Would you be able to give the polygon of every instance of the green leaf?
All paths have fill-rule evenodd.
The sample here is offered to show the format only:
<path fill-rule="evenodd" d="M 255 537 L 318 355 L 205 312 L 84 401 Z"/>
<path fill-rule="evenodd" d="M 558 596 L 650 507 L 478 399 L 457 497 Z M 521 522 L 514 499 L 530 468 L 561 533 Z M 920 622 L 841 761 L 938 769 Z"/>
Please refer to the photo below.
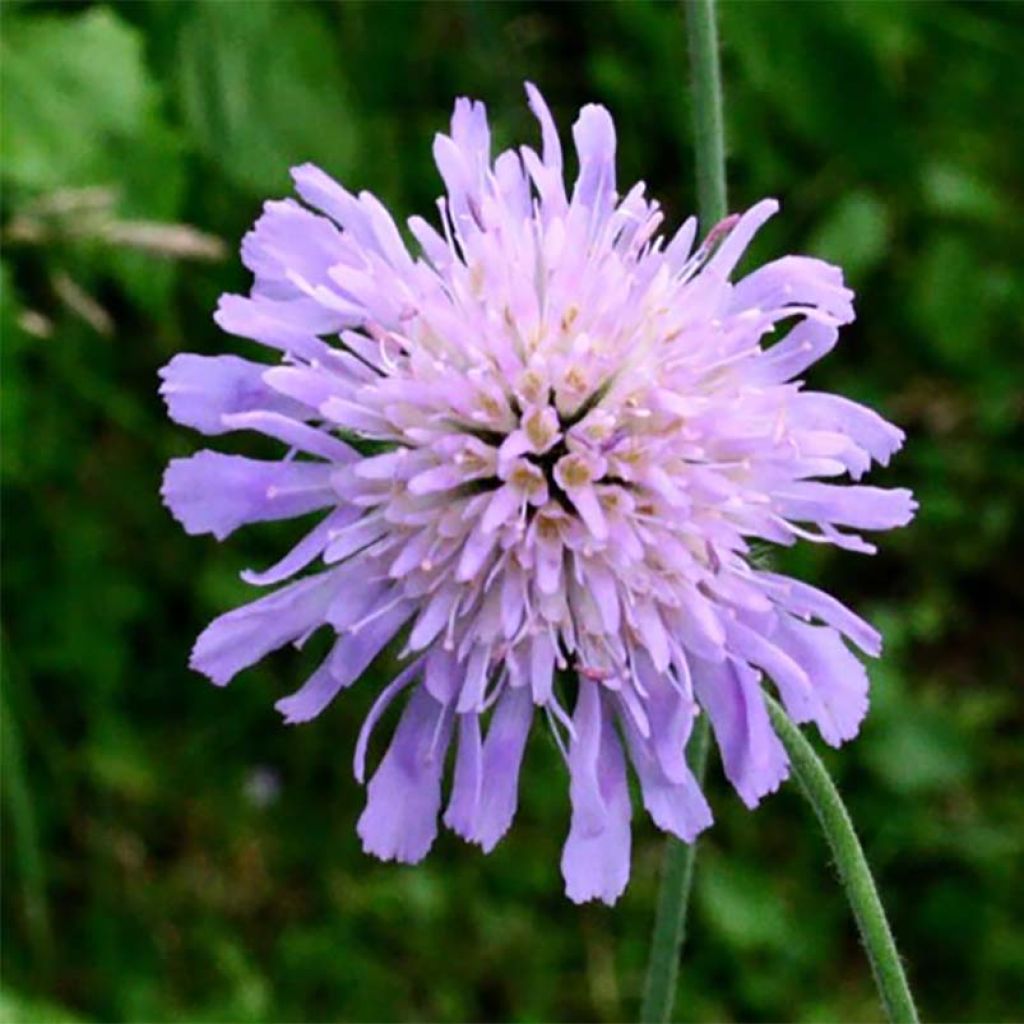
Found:
<path fill-rule="evenodd" d="M 96 186 L 111 189 L 110 218 L 170 221 L 179 217 L 184 190 L 182 145 L 159 111 L 160 94 L 144 63 L 144 43 L 138 31 L 108 9 L 94 8 L 71 16 L 7 17 L 0 47 L 0 85 L 5 107 L 0 127 L 0 144 L 5 155 L 1 178 L 27 196 Z M 165 262 L 94 239 L 87 258 L 117 279 L 137 302 L 159 311 L 171 284 L 171 266 Z"/>
<path fill-rule="evenodd" d="M 3 400 L 0 404 L 0 434 L 4 439 L 4 456 L 0 470 L 5 483 L 17 478 L 23 470 L 30 456 L 31 444 L 21 426 L 29 420 L 31 413 L 31 402 L 27 386 L 24 359 L 24 352 L 31 346 L 31 341 L 19 325 L 18 318 L 22 312 L 8 263 L 0 260 L 0 338 L 4 339 L 0 351 L 0 377 L 3 381 Z"/>
<path fill-rule="evenodd" d="M 941 215 L 963 218 L 985 224 L 997 224 L 1004 213 L 1007 204 L 990 183 L 968 168 L 953 163 L 937 162 L 926 167 L 923 180 L 923 195 L 930 209 Z"/>
<path fill-rule="evenodd" d="M 841 5 L 802 5 L 799 17 L 794 17 L 790 4 L 767 1 L 759 3 L 722 4 L 721 10 L 726 51 L 735 55 L 739 83 L 750 91 L 751 106 L 745 111 L 745 148 L 760 138 L 770 140 L 770 148 L 779 148 L 781 131 L 789 130 L 806 144 L 816 145 L 828 138 L 832 157 L 840 162 L 844 173 L 852 172 L 860 179 L 899 181 L 905 178 L 913 157 L 906 130 L 897 117 L 891 74 L 863 32 L 854 30 Z"/>
<path fill-rule="evenodd" d="M 977 375 L 984 370 L 986 363 L 978 358 L 992 342 L 993 304 L 991 267 L 987 266 L 988 254 L 978 255 L 966 237 L 961 234 L 945 233 L 932 238 L 922 254 L 908 299 L 917 322 L 926 332 L 932 351 L 949 365 Z"/>
<path fill-rule="evenodd" d="M 964 740 L 953 723 L 928 708 L 911 708 L 908 701 L 904 715 L 881 724 L 865 742 L 863 755 L 870 767 L 895 792 L 919 795 L 963 785 L 970 776 L 971 764 Z"/>
<path fill-rule="evenodd" d="M 790 913 L 782 896 L 768 881 L 765 875 L 742 863 L 708 856 L 700 866 L 701 882 L 698 897 L 711 927 L 731 947 L 738 950 L 770 949 L 781 950 L 790 942 L 793 922 L 786 916 Z"/>
<path fill-rule="evenodd" d="M 810 252 L 843 267 L 851 281 L 858 282 L 881 262 L 887 251 L 890 232 L 890 218 L 886 206 L 870 193 L 856 192 L 842 199 L 813 235 L 809 245 Z"/>
<path fill-rule="evenodd" d="M 183 113 L 199 149 L 238 186 L 258 196 L 286 189 L 288 167 L 311 160 L 335 174 L 349 165 L 356 141 L 338 60 L 341 40 L 333 39 L 318 13 L 293 5 L 204 3 L 198 4 L 190 22 L 184 26 L 179 40 L 178 87 Z"/>
<path fill-rule="evenodd" d="M 7 18 L 0 47 L 0 85 L 5 99 L 5 115 L 0 126 L 0 142 L 4 151 L 3 178 L 31 190 L 49 190 L 63 187 L 110 184 L 115 168 L 109 150 L 111 144 L 144 134 L 156 99 L 155 89 L 147 77 L 142 59 L 142 43 L 136 32 L 107 9 L 95 8 L 72 17 Z"/>
<path fill-rule="evenodd" d="M 76 1024 L 84 1019 L 53 1003 L 24 996 L 4 987 L 0 992 L 0 1019 L 7 1024 Z"/>

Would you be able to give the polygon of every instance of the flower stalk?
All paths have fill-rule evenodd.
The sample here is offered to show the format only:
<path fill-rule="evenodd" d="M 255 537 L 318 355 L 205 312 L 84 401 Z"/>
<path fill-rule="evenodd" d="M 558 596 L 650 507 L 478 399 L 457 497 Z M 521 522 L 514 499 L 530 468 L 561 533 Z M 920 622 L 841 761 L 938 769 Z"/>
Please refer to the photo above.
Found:
<path fill-rule="evenodd" d="M 868 865 L 849 816 L 835 786 L 807 739 L 772 698 L 765 696 L 772 723 L 788 755 L 792 771 L 819 818 L 835 858 L 841 880 L 862 938 L 888 1020 L 913 1024 L 918 1017 L 889 925 Z M 690 64 L 699 216 L 705 232 L 727 215 L 722 96 L 715 0 L 684 0 Z M 648 1024 L 671 1021 L 694 872 L 696 843 L 684 844 L 668 837 L 640 1020 Z M 702 782 L 709 750 L 707 716 L 700 716 L 688 750 L 694 775 Z"/>
<path fill-rule="evenodd" d="M 670 835 L 666 840 L 661 883 L 640 1020 L 647 1024 L 670 1021 L 674 1002 L 680 956 L 685 937 L 697 842 L 686 844 Z M 702 715 L 697 720 L 689 746 L 689 763 L 699 784 L 703 785 L 709 749 L 709 729 L 707 715 Z"/>
<path fill-rule="evenodd" d="M 685 20 L 689 54 L 699 220 L 705 234 L 727 215 L 723 111 L 715 0 L 684 0 Z M 685 937 L 697 846 L 696 840 L 687 844 L 670 835 L 666 840 L 664 863 L 640 1019 L 646 1024 L 671 1021 L 675 997 L 679 964 Z M 697 722 L 689 746 L 689 758 L 692 770 L 699 783 L 703 783 L 709 751 L 709 729 L 707 715 L 701 715 Z"/>
<path fill-rule="evenodd" d="M 918 1016 L 891 930 L 867 861 L 851 820 L 836 787 L 822 762 L 807 739 L 773 698 L 765 697 L 773 725 L 788 753 L 793 774 L 820 821 L 831 849 L 840 878 L 859 930 L 888 1020 L 898 1024 L 916 1024 Z"/>
<path fill-rule="evenodd" d="M 685 0 L 685 14 L 691 75 L 691 88 L 698 202 L 698 214 L 705 232 L 725 217 L 727 212 L 723 110 L 716 11 L 716 0 Z"/>

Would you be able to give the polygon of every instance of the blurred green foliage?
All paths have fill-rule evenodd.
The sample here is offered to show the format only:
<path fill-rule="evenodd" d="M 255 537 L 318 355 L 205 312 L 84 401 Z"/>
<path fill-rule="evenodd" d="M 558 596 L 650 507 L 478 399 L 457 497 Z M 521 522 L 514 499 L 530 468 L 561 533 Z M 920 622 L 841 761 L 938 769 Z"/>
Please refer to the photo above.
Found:
<path fill-rule="evenodd" d="M 353 742 L 375 686 L 368 679 L 311 725 L 282 729 L 271 703 L 296 685 L 312 653 L 281 655 L 220 693 L 185 669 L 189 644 L 206 620 L 244 597 L 237 570 L 267 562 L 289 531 L 255 529 L 227 547 L 184 536 L 158 503 L 162 464 L 196 442 L 163 418 L 155 370 L 178 351 L 233 348 L 209 320 L 218 293 L 246 287 L 232 251 L 265 197 L 287 193 L 287 166 L 312 158 L 354 188 L 371 188 L 402 214 L 429 210 L 440 188 L 428 150 L 457 93 L 487 100 L 500 144 L 535 134 L 520 87 L 526 77 L 542 86 L 566 129 L 582 101 L 605 101 L 618 119 L 622 181 L 644 177 L 675 222 L 695 203 L 681 16 L 676 4 L 357 4 L 176 2 L 115 5 L 5 3 L 0 51 L 2 96 L 3 580 L 3 1020 L 628 1020 L 637 1010 L 662 840 L 638 820 L 632 884 L 618 909 L 575 908 L 563 898 L 556 864 L 568 817 L 563 768 L 539 733 L 531 744 L 516 829 L 488 859 L 445 835 L 422 867 L 383 866 L 362 856 L 352 828 L 363 798 L 348 770 Z M 785 209 L 759 240 L 759 253 L 805 250 L 842 262 L 859 294 L 860 319 L 812 381 L 871 403 L 908 429 L 907 450 L 878 480 L 915 487 L 921 516 L 871 560 L 814 549 L 788 554 L 785 567 L 827 584 L 883 626 L 888 650 L 874 670 L 873 711 L 858 742 L 830 758 L 862 833 L 928 1019 L 1019 1020 L 1024 989 L 1021 614 L 1024 609 L 1024 305 L 1020 126 L 1024 121 L 1024 6 L 1010 4 L 732 3 L 722 9 L 732 205 L 775 193 Z M 814 823 L 790 787 L 750 815 L 712 771 L 710 791 L 718 822 L 701 846 L 692 934 L 677 1011 L 686 1020 L 868 1020 L 879 1016 L 867 970 Z"/>

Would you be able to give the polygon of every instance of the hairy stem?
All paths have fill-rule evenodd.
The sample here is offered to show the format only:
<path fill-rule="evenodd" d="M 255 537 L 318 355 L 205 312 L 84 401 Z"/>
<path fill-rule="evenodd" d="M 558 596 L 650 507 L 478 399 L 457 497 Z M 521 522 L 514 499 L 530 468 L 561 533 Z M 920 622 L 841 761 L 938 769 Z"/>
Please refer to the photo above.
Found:
<path fill-rule="evenodd" d="M 818 817 L 832 851 L 841 881 L 861 935 L 887 1017 L 890 1021 L 909 1024 L 918 1020 L 914 1003 L 894 940 L 868 864 L 848 813 L 829 774 L 808 740 L 773 699 L 765 695 L 773 725 L 789 756 L 793 774 Z"/>

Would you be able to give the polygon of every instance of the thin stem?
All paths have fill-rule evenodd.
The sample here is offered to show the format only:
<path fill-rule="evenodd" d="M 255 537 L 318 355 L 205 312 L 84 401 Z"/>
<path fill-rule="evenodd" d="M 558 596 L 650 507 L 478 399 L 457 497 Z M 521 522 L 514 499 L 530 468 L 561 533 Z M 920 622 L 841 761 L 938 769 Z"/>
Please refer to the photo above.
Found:
<path fill-rule="evenodd" d="M 691 73 L 698 209 L 702 229 L 705 233 L 727 214 L 724 126 L 715 0 L 685 0 L 686 22 Z"/>
<path fill-rule="evenodd" d="M 687 844 L 671 836 L 666 841 L 662 878 L 651 945 L 647 975 L 640 1020 L 646 1024 L 670 1021 L 673 1009 L 680 956 L 686 935 L 689 895 L 691 890 L 697 841 Z M 703 783 L 709 747 L 709 729 L 706 715 L 701 715 L 696 722 L 688 753 L 691 767 L 699 784 Z"/>
<path fill-rule="evenodd" d="M 887 1017 L 890 1021 L 902 1024 L 916 1024 L 918 1017 L 898 952 L 868 864 L 848 813 L 830 776 L 810 743 L 775 701 L 765 695 L 773 725 L 788 753 L 794 776 L 818 816 L 832 851 L 843 887 L 857 923 Z"/>
<path fill-rule="evenodd" d="M 699 219 L 705 233 L 727 214 L 725 175 L 724 136 L 715 0 L 684 0 L 690 65 Z M 685 935 L 696 853 L 696 841 L 686 845 L 670 835 L 667 842 L 641 1014 L 644 1024 L 671 1021 L 675 998 L 678 969 Z M 709 730 L 706 715 L 701 715 L 696 724 L 689 748 L 690 765 L 699 784 L 703 782 L 709 751 Z"/>
<path fill-rule="evenodd" d="M 899 1024 L 916 1024 L 918 1017 L 888 923 L 866 860 L 851 821 L 835 787 L 810 744 L 771 697 L 767 698 L 773 724 L 788 752 L 795 777 L 817 813 L 831 847 L 873 971 L 888 1019 Z M 684 0 L 691 71 L 699 218 L 705 233 L 727 215 L 723 114 L 715 0 Z M 671 1020 L 679 961 L 685 933 L 696 851 L 695 844 L 685 845 L 670 837 L 666 854 L 641 1017 L 646 1024 Z M 702 782 L 709 744 L 706 716 L 701 716 L 689 750 L 694 773 Z"/>
<path fill-rule="evenodd" d="M 4 690 L 10 683 L 5 669 L 3 683 L 0 689 L 0 764 L 3 782 L 3 797 L 11 816 L 15 861 L 20 874 L 23 891 L 25 922 L 29 941 L 41 970 L 45 970 L 51 959 L 52 937 L 46 894 L 46 881 L 34 808 L 26 774 L 18 729 L 8 707 Z"/>

